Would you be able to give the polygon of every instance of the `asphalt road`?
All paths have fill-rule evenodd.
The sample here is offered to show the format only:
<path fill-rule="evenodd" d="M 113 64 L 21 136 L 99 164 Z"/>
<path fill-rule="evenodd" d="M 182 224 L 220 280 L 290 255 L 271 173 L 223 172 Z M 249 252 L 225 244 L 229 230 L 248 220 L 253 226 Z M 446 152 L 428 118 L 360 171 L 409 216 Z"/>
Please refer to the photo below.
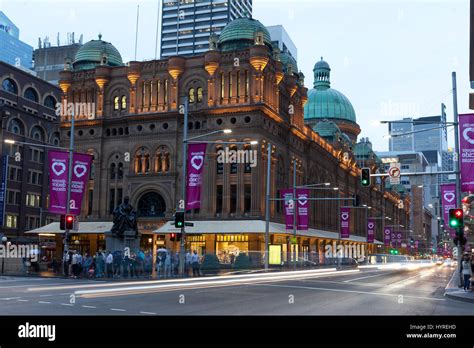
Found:
<path fill-rule="evenodd" d="M 257 275 L 239 278 L 223 277 L 216 279 L 203 278 L 168 281 L 117 282 L 105 282 L 83 280 L 7 277 L 0 277 L 0 315 L 213 315 L 474 315 L 474 304 L 461 302 L 443 297 L 444 289 L 454 270 L 443 266 L 433 266 L 428 268 L 401 271 L 392 269 L 362 269 L 344 272 L 287 274 L 283 273 L 263 276 Z"/>

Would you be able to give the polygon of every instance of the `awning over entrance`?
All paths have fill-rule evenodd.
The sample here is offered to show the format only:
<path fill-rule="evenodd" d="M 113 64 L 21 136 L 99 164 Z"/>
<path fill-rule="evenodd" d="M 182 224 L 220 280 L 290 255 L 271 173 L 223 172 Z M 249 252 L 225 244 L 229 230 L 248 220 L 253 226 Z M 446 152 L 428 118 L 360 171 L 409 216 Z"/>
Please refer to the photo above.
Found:
<path fill-rule="evenodd" d="M 188 221 L 194 223 L 194 227 L 186 227 L 186 234 L 234 234 L 238 233 L 259 234 L 265 233 L 265 221 L 261 220 L 207 220 L 205 221 Z M 339 234 L 332 232 L 309 228 L 307 231 L 297 231 L 297 236 L 310 237 L 324 239 L 339 239 Z M 270 222 L 269 227 L 270 234 L 283 234 L 292 235 L 292 230 L 286 230 L 285 225 L 277 223 Z M 161 227 L 154 231 L 154 233 L 161 234 L 176 233 L 181 231 L 169 222 L 167 222 Z M 359 236 L 352 236 L 341 240 L 346 241 L 366 243 L 366 238 Z M 375 244 L 384 244 L 379 241 L 375 241 Z"/>
<path fill-rule="evenodd" d="M 79 231 L 71 231 L 71 233 L 78 234 L 102 234 L 108 231 L 112 228 L 113 224 L 112 222 L 79 222 Z M 62 234 L 65 232 L 62 230 L 60 230 L 60 222 L 54 222 L 45 226 L 32 230 L 25 232 L 27 234 Z"/>

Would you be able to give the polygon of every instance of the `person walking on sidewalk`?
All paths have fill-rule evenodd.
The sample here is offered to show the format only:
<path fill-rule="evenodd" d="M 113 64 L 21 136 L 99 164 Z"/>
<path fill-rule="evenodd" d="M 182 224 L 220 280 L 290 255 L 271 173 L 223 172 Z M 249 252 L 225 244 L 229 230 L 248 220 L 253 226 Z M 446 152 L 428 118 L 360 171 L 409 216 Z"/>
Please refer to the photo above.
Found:
<path fill-rule="evenodd" d="M 106 268 L 107 278 L 113 278 L 113 256 L 111 252 L 109 251 L 107 251 L 106 264 Z"/>
<path fill-rule="evenodd" d="M 193 273 L 194 278 L 195 276 L 199 277 L 200 275 L 200 260 L 199 255 L 198 255 L 196 250 L 195 249 L 191 257 Z"/>
<path fill-rule="evenodd" d="M 470 289 L 470 285 L 472 274 L 472 270 L 471 263 L 470 259 L 468 255 L 465 255 L 463 260 L 461 264 L 461 271 L 463 275 L 464 279 L 464 291 L 469 291 Z"/>

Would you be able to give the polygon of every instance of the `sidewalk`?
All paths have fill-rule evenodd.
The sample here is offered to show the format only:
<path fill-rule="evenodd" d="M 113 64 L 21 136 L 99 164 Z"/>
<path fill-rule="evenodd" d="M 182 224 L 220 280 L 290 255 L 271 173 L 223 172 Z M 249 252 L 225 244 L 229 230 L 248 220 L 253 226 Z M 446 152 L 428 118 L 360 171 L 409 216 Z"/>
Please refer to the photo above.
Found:
<path fill-rule="evenodd" d="M 457 271 L 455 270 L 451 279 L 445 288 L 445 292 L 444 296 L 455 300 L 474 303 L 474 293 L 472 285 L 470 291 L 466 292 L 461 288 L 459 287 L 460 281 L 460 277 Z"/>

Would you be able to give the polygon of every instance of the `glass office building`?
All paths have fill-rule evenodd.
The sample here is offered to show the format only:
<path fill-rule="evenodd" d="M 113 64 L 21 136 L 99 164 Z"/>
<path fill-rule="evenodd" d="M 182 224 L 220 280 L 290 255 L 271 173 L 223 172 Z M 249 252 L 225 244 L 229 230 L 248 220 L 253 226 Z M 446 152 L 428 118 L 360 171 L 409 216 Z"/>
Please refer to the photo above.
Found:
<path fill-rule="evenodd" d="M 33 48 L 19 39 L 19 30 L 7 16 L 0 10 L 0 60 L 14 66 L 20 66 L 28 69 L 32 69 L 32 64 Z"/>
<path fill-rule="evenodd" d="M 221 31 L 228 23 L 237 18 L 244 17 L 251 17 L 252 11 L 252 0 L 163 0 L 162 5 L 161 50 L 161 57 L 164 58 L 176 55 L 187 56 L 201 54 L 207 52 L 209 48 L 209 39 L 212 33 L 216 35 L 220 35 Z"/>

